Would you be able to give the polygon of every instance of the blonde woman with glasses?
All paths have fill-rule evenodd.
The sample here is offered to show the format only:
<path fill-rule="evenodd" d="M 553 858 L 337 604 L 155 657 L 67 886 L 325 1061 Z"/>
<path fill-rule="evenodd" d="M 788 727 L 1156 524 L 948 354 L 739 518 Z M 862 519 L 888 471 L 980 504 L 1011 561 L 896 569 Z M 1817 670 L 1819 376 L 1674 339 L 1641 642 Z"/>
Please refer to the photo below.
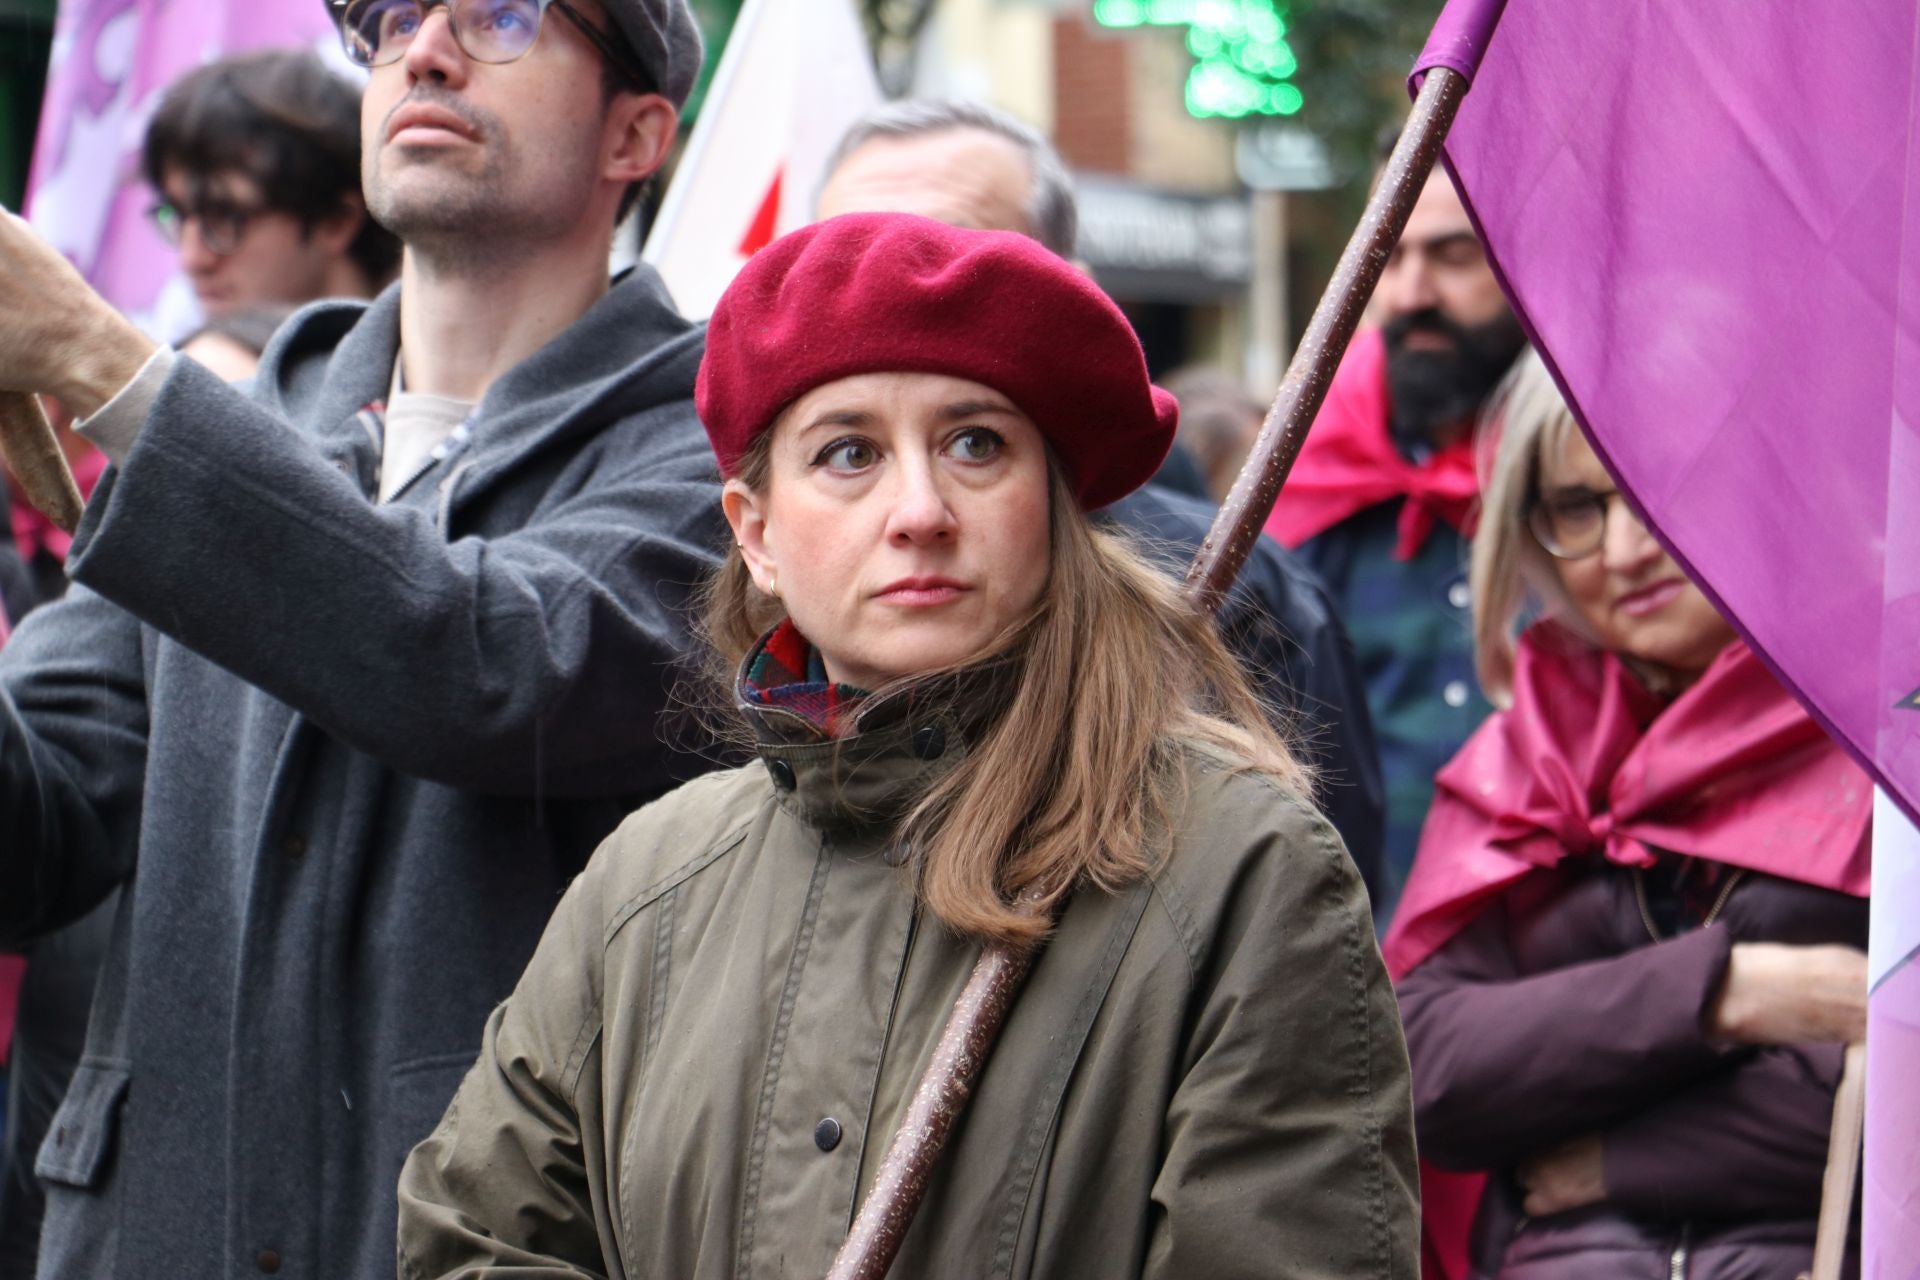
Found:
<path fill-rule="evenodd" d="M 1499 711 L 1442 772 L 1403 906 L 1387 944 L 1413 1059 L 1428 1257 L 1444 1274 L 1519 1280 L 1607 1280 L 1628 1274 L 1791 1280 L 1809 1267 L 1842 1044 L 1864 1030 L 1868 783 L 1782 687 L 1642 522 L 1583 437 L 1538 355 L 1527 356 L 1504 387 L 1496 412 L 1500 430 L 1472 561 L 1478 670 Z"/>

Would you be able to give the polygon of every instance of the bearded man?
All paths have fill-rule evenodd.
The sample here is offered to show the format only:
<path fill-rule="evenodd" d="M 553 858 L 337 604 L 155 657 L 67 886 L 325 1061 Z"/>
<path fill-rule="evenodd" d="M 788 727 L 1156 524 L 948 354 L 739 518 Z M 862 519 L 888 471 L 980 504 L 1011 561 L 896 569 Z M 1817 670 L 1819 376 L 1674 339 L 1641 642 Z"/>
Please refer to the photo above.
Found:
<path fill-rule="evenodd" d="M 1434 777 L 1491 709 L 1478 688 L 1474 668 L 1466 552 L 1479 493 L 1474 461 L 1474 431 L 1487 402 L 1526 345 L 1450 177 L 1437 168 L 1424 188 L 1376 289 L 1372 312 L 1382 323 L 1356 335 L 1267 528 L 1320 574 L 1348 626 L 1362 669 L 1386 787 L 1385 889 L 1375 897 L 1376 922 L 1385 926 L 1405 882 L 1432 794 Z"/>
<path fill-rule="evenodd" d="M 57 393 L 114 464 L 93 495 L 67 561 L 75 589 L 29 617 L 0 657 L 0 943 L 32 940 L 123 888 L 83 1059 L 36 1163 L 49 1192 L 40 1277 L 272 1275 L 316 1280 L 393 1274 L 397 1175 L 405 1154 L 436 1122 L 566 883 L 621 816 L 686 773 L 660 735 L 690 587 L 717 563 L 719 488 L 690 397 L 702 344 L 648 269 L 609 283 L 606 257 L 618 216 L 667 155 L 702 55 L 686 0 L 330 0 L 349 54 L 371 70 L 360 108 L 367 208 L 405 243 L 400 282 L 372 302 L 317 303 L 287 322 L 245 393 L 141 336 L 18 218 L 0 214 L 0 386 Z"/>

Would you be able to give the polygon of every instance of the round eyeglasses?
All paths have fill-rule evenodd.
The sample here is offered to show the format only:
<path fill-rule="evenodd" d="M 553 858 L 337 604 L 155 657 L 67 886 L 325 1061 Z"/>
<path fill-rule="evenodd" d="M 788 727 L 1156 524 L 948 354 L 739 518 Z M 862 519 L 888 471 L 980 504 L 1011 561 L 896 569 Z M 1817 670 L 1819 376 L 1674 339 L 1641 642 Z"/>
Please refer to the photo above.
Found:
<path fill-rule="evenodd" d="M 1618 490 L 1600 491 L 1582 488 L 1569 488 L 1536 498 L 1528 507 L 1527 524 L 1536 541 L 1554 557 L 1567 560 L 1581 559 L 1598 551 L 1604 543 L 1608 513 L 1611 501 L 1622 496 Z"/>
<path fill-rule="evenodd" d="M 454 40 L 469 59 L 488 64 L 508 64 L 528 54 L 538 38 L 546 11 L 551 7 L 565 15 L 632 86 L 645 88 L 651 82 L 635 56 L 608 34 L 591 23 L 568 0 L 333 0 L 332 10 L 347 57 L 356 64 L 370 69 L 399 61 L 423 25 L 430 8 L 445 6 Z"/>
<path fill-rule="evenodd" d="M 224 258 L 236 252 L 246 233 L 250 220 L 265 211 L 258 207 L 246 207 L 217 200 L 204 200 L 188 209 L 163 199 L 151 205 L 147 211 L 148 218 L 169 246 L 179 248 L 186 224 L 190 219 L 197 224 L 201 244 L 211 253 Z"/>

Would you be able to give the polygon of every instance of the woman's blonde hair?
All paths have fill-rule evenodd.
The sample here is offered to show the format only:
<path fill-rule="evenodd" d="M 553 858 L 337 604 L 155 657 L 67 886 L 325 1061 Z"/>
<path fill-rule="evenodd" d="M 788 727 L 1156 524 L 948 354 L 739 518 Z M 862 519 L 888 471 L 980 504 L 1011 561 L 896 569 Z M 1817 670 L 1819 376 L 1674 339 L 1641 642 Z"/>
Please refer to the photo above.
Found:
<path fill-rule="evenodd" d="M 1080 510 L 1059 466 L 1051 461 L 1051 560 L 1048 584 L 1034 612 L 1008 629 L 994 649 L 1016 666 L 1006 706 L 965 759 L 932 788 L 903 821 L 897 837 L 912 854 L 921 900 L 929 912 L 960 936 L 1020 945 L 1035 943 L 1050 931 L 1054 906 L 1081 883 L 1112 892 L 1150 875 L 1178 797 L 1175 753 L 1183 741 L 1215 745 L 1305 795 L 1309 774 L 1267 718 L 1264 707 L 1208 617 L 1193 609 L 1173 582 L 1129 546 L 1124 536 L 1099 529 Z M 736 547 L 708 585 L 705 614 L 706 633 L 729 683 L 760 638 L 784 617 L 778 602 L 758 592 Z M 765 492 L 769 430 L 742 462 L 740 477 L 757 492 Z"/>
<path fill-rule="evenodd" d="M 1483 507 L 1472 545 L 1470 573 L 1476 665 L 1482 687 L 1490 701 L 1502 708 L 1511 704 L 1516 638 L 1525 615 L 1538 609 L 1578 629 L 1578 617 L 1563 589 L 1553 558 L 1539 543 L 1528 526 L 1529 510 L 1538 497 L 1538 475 L 1542 458 L 1557 457 L 1568 439 L 1579 436 L 1579 428 L 1543 360 L 1531 349 L 1522 356 L 1491 399 L 1479 438 Z"/>

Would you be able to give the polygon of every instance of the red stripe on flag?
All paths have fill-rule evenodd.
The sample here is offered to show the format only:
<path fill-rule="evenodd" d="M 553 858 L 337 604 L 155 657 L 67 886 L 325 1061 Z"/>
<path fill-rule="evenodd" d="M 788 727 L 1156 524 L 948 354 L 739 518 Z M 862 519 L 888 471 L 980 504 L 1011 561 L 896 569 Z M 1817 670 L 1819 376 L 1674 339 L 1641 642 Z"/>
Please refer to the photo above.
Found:
<path fill-rule="evenodd" d="M 771 243 L 775 237 L 780 208 L 784 170 L 776 171 L 769 189 L 755 214 L 738 250 L 742 256 L 750 257 Z"/>

